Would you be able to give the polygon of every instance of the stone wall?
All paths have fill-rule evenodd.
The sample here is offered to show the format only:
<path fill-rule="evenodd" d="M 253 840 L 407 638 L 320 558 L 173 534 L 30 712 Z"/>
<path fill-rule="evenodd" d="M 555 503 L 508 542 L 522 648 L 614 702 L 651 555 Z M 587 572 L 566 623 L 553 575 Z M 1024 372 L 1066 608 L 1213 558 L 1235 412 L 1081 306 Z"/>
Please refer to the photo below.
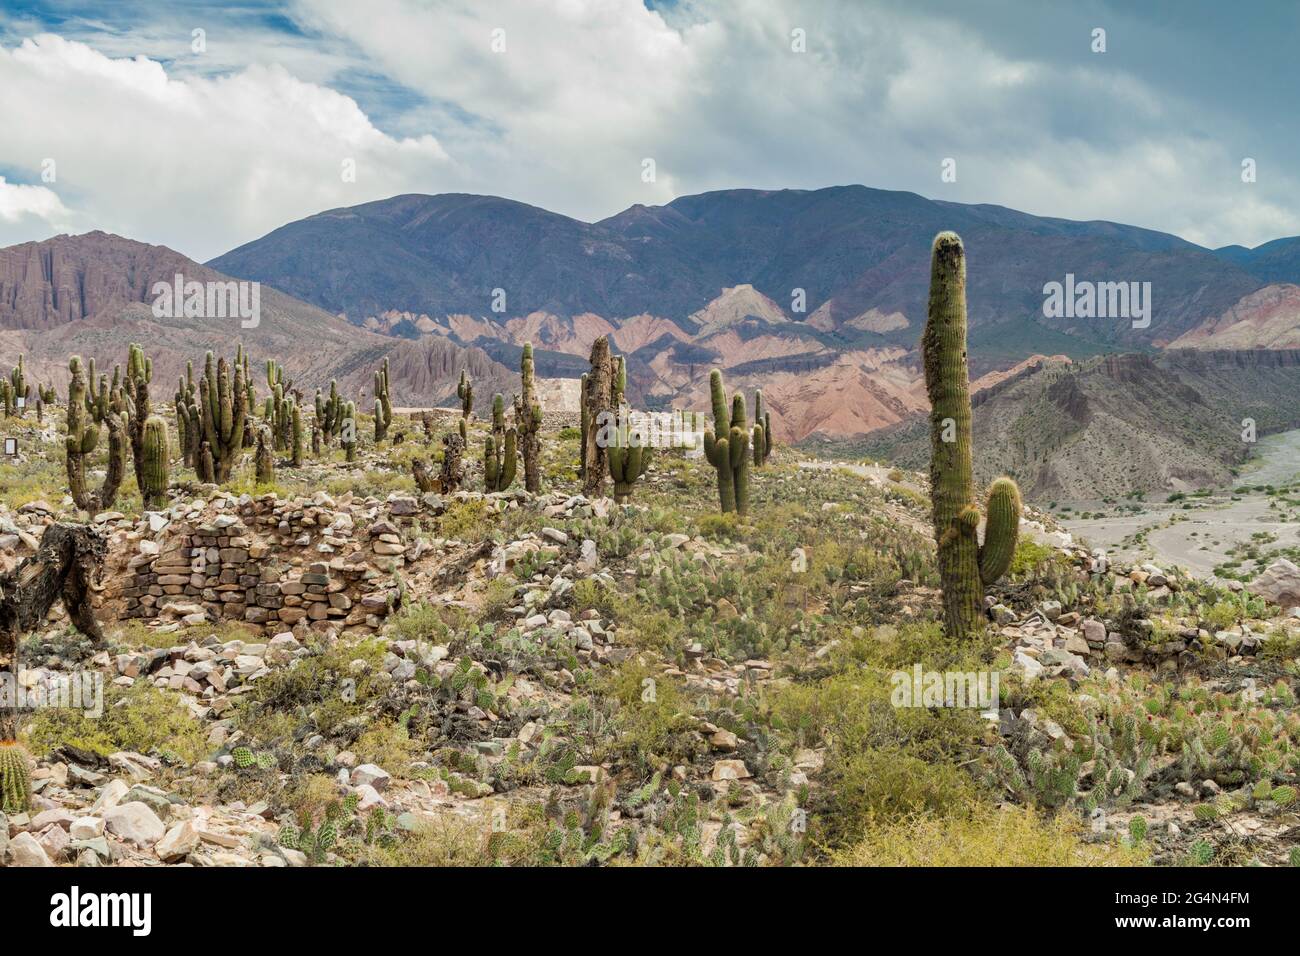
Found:
<path fill-rule="evenodd" d="M 397 592 L 391 571 L 417 552 L 421 542 L 409 546 L 401 524 L 422 509 L 414 498 L 396 496 L 383 503 L 338 508 L 323 492 L 312 499 L 280 500 L 273 495 L 256 498 L 217 497 L 201 510 L 173 518 L 151 539 L 140 540 L 139 551 L 126 562 L 126 573 L 112 597 L 121 600 L 121 617 L 147 620 L 162 617 L 193 623 L 234 620 L 279 631 L 304 621 L 309 625 L 377 629 L 390 610 Z"/>

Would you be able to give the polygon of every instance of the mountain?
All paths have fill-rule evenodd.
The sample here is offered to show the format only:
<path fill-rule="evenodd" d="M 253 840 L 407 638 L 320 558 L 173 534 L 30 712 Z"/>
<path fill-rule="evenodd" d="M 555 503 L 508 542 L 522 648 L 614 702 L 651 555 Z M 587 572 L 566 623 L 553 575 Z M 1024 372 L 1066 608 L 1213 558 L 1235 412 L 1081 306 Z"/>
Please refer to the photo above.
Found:
<path fill-rule="evenodd" d="M 1300 426 L 1300 408 L 1293 399 L 1300 391 L 1300 350 L 1222 351 L 1171 350 L 1161 354 L 1133 353 L 1113 354 L 1076 363 L 1056 358 L 1031 365 L 982 389 L 973 382 L 973 438 L 977 477 L 982 484 L 1001 474 L 1013 475 L 1029 498 L 1083 501 L 1122 496 L 1136 490 L 1184 491 L 1230 483 L 1233 466 L 1244 460 L 1250 448 L 1242 439 L 1243 419 L 1254 419 L 1257 435 Z M 928 469 L 930 454 L 929 417 L 920 412 L 907 421 L 869 437 L 862 450 L 905 467 Z"/>
<path fill-rule="evenodd" d="M 541 375 L 578 376 L 595 337 L 608 334 L 629 359 L 629 397 L 647 408 L 700 402 L 710 367 L 722 367 L 733 387 L 764 387 L 778 439 L 860 436 L 904 419 L 923 402 L 915 353 L 928 295 L 930 242 L 938 230 L 956 229 L 967 244 L 971 374 L 1003 372 L 1036 354 L 1061 354 L 1080 361 L 1108 352 L 1179 347 L 1248 349 L 1290 347 L 1300 335 L 1300 313 L 1292 323 L 1290 282 L 1300 282 L 1300 238 L 1244 249 L 1207 250 L 1174 236 L 1133 226 L 1040 217 L 1000 207 L 931 200 L 912 193 L 847 186 L 815 190 L 728 190 L 683 197 L 663 206 L 638 205 L 593 224 L 490 195 L 410 195 L 324 212 L 287 225 L 211 261 L 220 272 L 273 285 L 378 334 L 407 338 L 439 337 L 479 349 L 511 368 L 524 342 L 534 343 Z M 1044 314 L 1045 284 L 1066 281 L 1067 273 L 1080 282 L 1150 282 L 1150 325 L 1135 329 L 1132 317 L 1076 318 Z"/>
<path fill-rule="evenodd" d="M 189 359 L 199 363 L 208 348 L 230 357 L 241 342 L 250 353 L 261 383 L 261 363 L 269 357 L 281 361 L 298 387 L 309 392 L 337 378 L 350 398 L 370 393 L 373 371 L 386 355 L 392 367 L 393 401 L 400 405 L 426 405 L 450 399 L 463 366 L 481 382 L 480 397 L 517 386 L 518 375 L 488 358 L 481 349 L 466 349 L 446 339 L 399 340 L 360 329 L 323 310 L 263 284 L 258 293 L 259 314 L 256 327 L 244 328 L 240 318 L 157 317 L 154 312 L 156 282 L 172 285 L 178 274 L 187 282 L 226 283 L 235 281 L 170 249 L 97 232 L 0 248 L 0 366 L 7 368 L 23 353 L 32 379 L 66 388 L 68 356 L 78 354 L 106 370 L 123 361 L 128 343 L 143 343 L 154 363 L 157 398 L 169 398 Z"/>
<path fill-rule="evenodd" d="M 1170 342 L 1170 348 L 1223 349 L 1291 349 L 1300 348 L 1300 286 L 1283 283 L 1268 285 L 1244 297 L 1222 315 L 1209 319 Z"/>
<path fill-rule="evenodd" d="M 1266 282 L 1272 283 L 1285 282 L 1296 282 L 1300 272 L 1300 237 L 1290 237 L 1270 241 L 1252 249 L 1239 246 L 1228 246 L 1215 250 L 1216 255 Z"/>
<path fill-rule="evenodd" d="M 597 223 L 586 223 L 515 201 L 463 194 L 407 195 L 318 214 L 284 226 L 209 263 L 226 274 L 259 280 L 356 322 L 394 310 L 441 319 L 460 313 L 498 324 L 539 311 L 566 320 L 588 312 L 615 324 L 642 313 L 668 319 L 691 333 L 719 309 L 751 309 L 764 321 L 808 322 L 821 332 L 886 337 L 890 344 L 913 345 L 923 313 L 928 285 L 928 246 L 938 230 L 954 229 L 964 236 L 970 266 L 968 298 L 973 328 L 1028 317 L 1087 342 L 1160 346 L 1272 281 L 1300 281 L 1300 260 L 1260 248 L 1243 257 L 1206 249 L 1161 232 L 1107 222 L 1078 222 L 1030 215 L 1001 207 L 936 201 L 911 193 L 847 186 L 813 190 L 729 190 L 684 197 L 658 208 L 638 205 Z M 1043 318 L 1044 285 L 1069 273 L 1083 280 L 1152 282 L 1154 301 L 1151 328 L 1135 329 L 1126 320 Z M 504 293 L 503 311 L 493 311 L 493 289 Z M 796 290 L 802 290 L 804 311 L 795 311 Z"/>

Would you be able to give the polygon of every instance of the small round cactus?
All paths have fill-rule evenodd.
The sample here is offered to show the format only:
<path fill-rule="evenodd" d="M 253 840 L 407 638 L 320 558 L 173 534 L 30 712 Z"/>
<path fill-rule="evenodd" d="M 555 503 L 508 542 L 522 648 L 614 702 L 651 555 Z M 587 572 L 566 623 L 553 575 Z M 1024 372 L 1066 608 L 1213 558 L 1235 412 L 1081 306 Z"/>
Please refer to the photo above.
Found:
<path fill-rule="evenodd" d="M 246 747 L 236 747 L 230 752 L 236 767 L 241 769 L 245 769 L 253 765 L 255 758 L 251 750 Z"/>
<path fill-rule="evenodd" d="M 30 807 L 31 795 L 28 757 L 25 750 L 14 741 L 0 742 L 0 811 L 14 814 L 26 812 Z"/>

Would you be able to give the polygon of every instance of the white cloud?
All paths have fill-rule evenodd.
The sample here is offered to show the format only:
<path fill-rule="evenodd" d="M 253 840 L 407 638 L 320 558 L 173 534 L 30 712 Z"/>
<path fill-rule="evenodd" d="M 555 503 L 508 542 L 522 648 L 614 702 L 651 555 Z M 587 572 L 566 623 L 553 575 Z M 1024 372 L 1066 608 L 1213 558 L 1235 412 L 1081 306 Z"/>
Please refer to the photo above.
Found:
<path fill-rule="evenodd" d="M 302 32 L 282 33 L 248 18 L 226 25 L 212 9 L 195 21 L 209 31 L 207 59 L 186 59 L 189 23 L 162 19 L 80 36 L 88 45 L 44 34 L 0 53 L 0 167 L 35 175 L 40 157 L 59 158 L 58 192 L 81 228 L 105 228 L 207 259 L 293 219 L 402 192 L 470 191 L 503 195 L 591 221 L 634 203 L 662 203 L 682 194 L 729 187 L 814 187 L 857 182 L 957 201 L 996 203 L 1042 215 L 1115 220 L 1171 231 L 1205 244 L 1254 243 L 1300 231 L 1297 181 L 1243 123 L 1124 69 L 1118 57 L 1063 61 L 1048 45 L 996 46 L 996 33 L 899 4 L 828 0 L 804 6 L 778 0 L 687 0 L 661 15 L 637 0 L 366 0 L 289 0 L 288 12 Z M 1240 158 L 1262 150 L 1260 183 L 1240 184 Z M 362 87 L 377 76 L 365 97 L 371 114 L 338 90 Z M 346 156 L 357 160 L 358 182 L 342 183 L 339 165 Z M 957 159 L 957 183 L 941 183 L 940 163 Z M 792 52 L 789 32 L 806 30 L 807 53 Z M 641 181 L 645 157 L 656 160 L 656 182 Z M 492 52 L 495 29 L 505 30 L 505 53 Z M 124 56 L 134 49 L 168 61 Z"/>
<path fill-rule="evenodd" d="M 69 219 L 69 213 L 56 193 L 46 187 L 30 185 L 7 183 L 4 177 L 0 177 L 0 221 L 15 223 L 26 217 L 36 217 L 56 228 Z"/>
<path fill-rule="evenodd" d="M 172 78 L 159 63 L 143 58 L 111 59 L 86 45 L 43 34 L 0 54 L 0 112 L 7 132 L 0 144 L 0 163 L 37 173 L 43 158 L 55 159 L 58 178 L 52 186 L 72 208 L 69 217 L 80 229 L 99 228 L 174 247 L 198 259 L 209 258 L 285 222 L 327 208 L 353 204 L 401 192 L 450 160 L 432 134 L 398 140 L 377 130 L 353 100 L 329 88 L 300 81 L 280 67 L 255 65 L 222 77 Z M 345 182 L 342 172 L 344 159 L 356 161 L 357 182 Z"/>

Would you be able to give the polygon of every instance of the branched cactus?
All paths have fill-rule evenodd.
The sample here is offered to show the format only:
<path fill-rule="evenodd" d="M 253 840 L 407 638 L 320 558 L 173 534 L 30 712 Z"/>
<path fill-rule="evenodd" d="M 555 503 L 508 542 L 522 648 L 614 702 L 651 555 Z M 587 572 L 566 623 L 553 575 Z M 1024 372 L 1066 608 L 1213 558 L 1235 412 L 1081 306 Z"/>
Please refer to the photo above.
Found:
<path fill-rule="evenodd" d="M 735 511 L 742 515 L 748 514 L 749 494 L 749 448 L 750 434 L 747 424 L 743 393 L 736 392 L 728 417 L 726 393 L 720 370 L 715 369 L 710 372 L 710 390 L 714 423 L 713 428 L 704 430 L 705 459 L 717 470 L 720 506 L 722 513 Z"/>
<path fill-rule="evenodd" d="M 121 416 L 111 410 L 106 410 L 105 421 L 109 431 L 108 462 L 104 480 L 98 491 L 89 491 L 86 482 L 86 462 L 99 443 L 100 427 L 93 420 L 86 401 L 87 382 L 80 358 L 73 356 L 69 363 L 70 376 L 65 454 L 66 471 L 72 496 L 78 507 L 94 515 L 111 507 L 125 474 L 127 442 L 125 428 Z"/>
<path fill-rule="evenodd" d="M 205 358 L 205 371 L 199 382 L 200 410 L 202 433 L 197 469 L 201 481 L 223 483 L 228 480 L 236 459 L 244 445 L 244 435 L 248 409 L 247 400 L 248 390 L 244 375 L 244 362 L 237 358 L 233 378 L 228 363 L 224 357 L 217 361 L 214 369 L 213 353 L 209 351 Z"/>
<path fill-rule="evenodd" d="M 652 450 L 639 432 L 621 426 L 616 429 L 615 441 L 607 448 L 610 476 L 614 483 L 614 499 L 616 503 L 625 503 L 632 494 L 635 484 L 648 470 L 652 457 Z"/>
<path fill-rule="evenodd" d="M 375 416 L 375 440 L 377 444 L 386 438 L 388 429 L 392 421 L 392 408 L 389 387 L 389 360 L 385 356 L 381 369 L 374 372 Z"/>
<path fill-rule="evenodd" d="M 92 357 L 88 364 L 88 393 L 85 400 L 86 408 L 96 424 L 102 424 L 111 407 L 119 403 L 113 397 L 119 388 L 120 368 L 115 368 L 112 388 L 110 388 L 107 375 L 96 375 L 96 360 Z"/>
<path fill-rule="evenodd" d="M 492 425 L 491 433 L 485 438 L 484 460 L 485 486 L 487 492 L 498 492 L 507 490 L 515 479 L 517 466 L 517 436 L 515 427 L 505 428 L 504 397 L 498 392 L 493 398 Z"/>
<path fill-rule="evenodd" d="M 31 387 L 26 379 L 25 372 L 24 357 L 19 355 L 16 366 L 12 369 L 7 380 L 0 379 L 0 402 L 3 406 L 6 416 L 10 417 L 17 416 L 21 417 L 25 411 L 25 405 L 30 403 L 31 395 Z"/>
<path fill-rule="evenodd" d="M 144 424 L 142 450 L 143 457 L 141 493 L 145 508 L 155 510 L 166 506 L 169 471 L 170 436 L 166 422 L 161 416 L 153 415 Z"/>
<path fill-rule="evenodd" d="M 193 378 L 193 363 L 188 361 L 184 378 L 178 379 L 178 388 L 174 398 L 177 422 L 177 436 L 183 462 L 187 465 L 197 469 L 198 454 L 202 430 L 195 382 Z"/>
<path fill-rule="evenodd" d="M 966 344 L 965 257 L 961 240 L 955 233 L 945 232 L 937 235 L 932 248 L 932 269 L 927 321 L 922 340 L 925 380 L 931 406 L 931 495 L 946 627 L 950 638 L 963 639 L 979 628 L 984 620 L 983 588 L 999 579 L 1010 566 L 1018 535 L 1021 504 L 1019 489 L 1010 478 L 997 478 L 988 489 L 986 526 L 983 545 L 978 538 L 980 511 L 974 497 L 972 473 L 971 414 Z"/>
<path fill-rule="evenodd" d="M 318 388 L 315 397 L 316 420 L 320 428 L 325 444 L 330 444 L 332 440 L 340 436 L 346 414 L 346 404 L 339 394 L 336 380 L 331 380 L 328 399 L 324 397 Z"/>
<path fill-rule="evenodd" d="M 0 812 L 7 814 L 15 814 L 25 813 L 31 808 L 31 798 L 30 777 L 28 763 L 29 759 L 25 750 L 13 740 L 0 741 Z"/>
<path fill-rule="evenodd" d="M 515 399 L 514 406 L 519 449 L 523 458 L 526 490 L 533 494 L 540 491 L 541 472 L 540 461 L 540 430 L 543 418 L 540 404 L 537 400 L 535 391 L 533 349 L 530 342 L 524 345 L 521 364 L 522 394 Z"/>

